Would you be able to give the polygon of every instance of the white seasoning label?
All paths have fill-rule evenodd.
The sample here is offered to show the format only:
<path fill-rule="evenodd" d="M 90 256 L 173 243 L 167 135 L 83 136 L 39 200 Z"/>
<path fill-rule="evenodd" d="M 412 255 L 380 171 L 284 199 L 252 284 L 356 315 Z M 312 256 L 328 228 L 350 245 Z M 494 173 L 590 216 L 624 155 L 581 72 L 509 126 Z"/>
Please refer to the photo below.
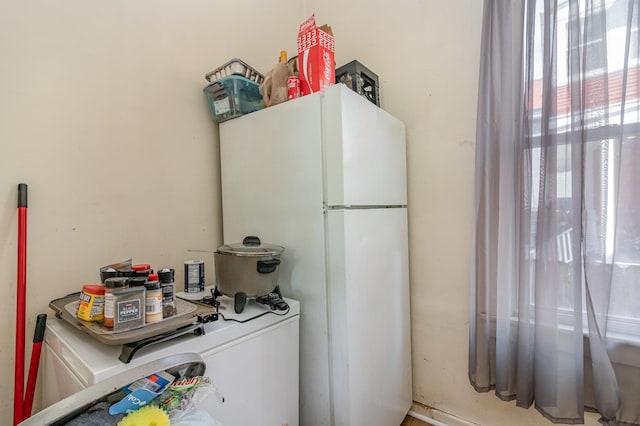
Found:
<path fill-rule="evenodd" d="M 130 301 L 118 302 L 117 305 L 117 319 L 119 323 L 138 320 L 142 318 L 141 314 L 140 305 L 140 301 L 136 300 L 128 300 Z"/>
<path fill-rule="evenodd" d="M 163 296 L 159 295 L 158 296 L 150 297 L 146 297 L 145 302 L 146 314 L 162 313 L 162 297 Z"/>
<path fill-rule="evenodd" d="M 104 312 L 104 316 L 108 318 L 114 318 L 115 306 L 115 296 L 111 293 L 107 293 L 105 296 Z"/>

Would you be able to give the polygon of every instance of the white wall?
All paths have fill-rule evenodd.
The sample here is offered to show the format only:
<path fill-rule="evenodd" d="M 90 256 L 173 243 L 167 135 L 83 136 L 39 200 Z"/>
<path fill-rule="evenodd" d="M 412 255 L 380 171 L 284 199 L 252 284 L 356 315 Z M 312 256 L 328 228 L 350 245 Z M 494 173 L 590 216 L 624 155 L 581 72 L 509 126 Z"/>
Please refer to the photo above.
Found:
<path fill-rule="evenodd" d="M 208 283 L 213 283 L 213 255 L 188 253 L 188 249 L 215 249 L 221 242 L 221 231 L 217 127 L 211 119 L 203 92 L 205 74 L 235 56 L 263 70 L 276 62 L 281 49 L 295 49 L 296 23 L 302 19 L 304 5 L 288 0 L 253 1 L 249 4 L 217 1 L 111 0 L 107 2 L 78 0 L 17 2 L 0 0 L 0 280 L 4 297 L 0 298 L 0 391 L 0 424 L 10 424 L 12 416 L 17 242 L 17 183 L 29 184 L 26 347 L 30 351 L 35 319 L 38 313 L 52 314 L 47 302 L 79 290 L 83 284 L 97 282 L 99 266 L 129 258 L 138 263 L 149 263 L 155 268 L 169 266 L 178 269 L 176 282 L 182 283 L 181 266 L 184 260 L 202 257 L 207 261 Z M 274 20 L 274 11 L 291 26 L 277 26 Z"/>
<path fill-rule="evenodd" d="M 4 378 L 0 383 L 0 424 L 10 423 L 12 407 L 16 277 L 17 183 L 29 183 L 27 345 L 29 351 L 36 314 L 50 313 L 47 303 L 98 279 L 98 266 L 132 257 L 135 261 L 179 268 L 183 261 L 194 257 L 189 248 L 215 248 L 221 240 L 217 130 L 210 118 L 202 91 L 205 73 L 233 57 L 239 57 L 265 72 L 283 48 L 293 54 L 298 24 L 314 11 L 319 24 L 330 23 L 336 38 L 337 66 L 356 58 L 380 76 L 382 106 L 407 124 L 408 139 L 414 400 L 437 410 L 416 409 L 450 423 L 456 416 L 483 425 L 508 424 L 547 425 L 547 421 L 533 409 L 526 411 L 470 388 L 467 377 L 469 285 L 476 103 L 482 9 L 481 0 L 351 0 L 283 0 L 232 2 L 155 0 L 94 2 L 81 0 L 13 2 L 0 0 L 0 280 L 5 295 L 0 301 L 0 372 Z M 213 260 L 205 256 L 208 272 L 213 273 Z M 594 415 L 586 423 L 596 424 Z"/>

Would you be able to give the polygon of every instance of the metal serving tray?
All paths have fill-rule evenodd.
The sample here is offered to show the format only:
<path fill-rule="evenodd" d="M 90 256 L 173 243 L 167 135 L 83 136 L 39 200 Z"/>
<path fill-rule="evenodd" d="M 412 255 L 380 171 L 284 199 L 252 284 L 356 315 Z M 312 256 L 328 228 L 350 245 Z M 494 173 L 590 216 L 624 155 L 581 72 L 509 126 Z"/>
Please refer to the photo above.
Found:
<path fill-rule="evenodd" d="M 258 72 L 257 70 L 250 66 L 240 59 L 235 58 L 205 75 L 206 81 L 213 82 L 232 75 L 240 75 L 256 83 L 261 84 L 264 79 L 264 75 Z"/>
<path fill-rule="evenodd" d="M 128 363 L 136 352 L 143 347 L 171 339 L 175 337 L 191 333 L 204 334 L 203 323 L 217 320 L 218 314 L 216 308 L 212 306 L 194 301 L 188 301 L 176 297 L 177 315 L 155 323 L 145 325 L 134 329 L 117 332 L 111 331 L 98 322 L 91 322 L 80 320 L 76 315 L 79 302 L 79 292 L 51 301 L 48 306 L 54 310 L 56 317 L 61 319 L 80 331 L 89 335 L 102 343 L 109 345 L 123 345 L 123 350 L 119 360 Z"/>

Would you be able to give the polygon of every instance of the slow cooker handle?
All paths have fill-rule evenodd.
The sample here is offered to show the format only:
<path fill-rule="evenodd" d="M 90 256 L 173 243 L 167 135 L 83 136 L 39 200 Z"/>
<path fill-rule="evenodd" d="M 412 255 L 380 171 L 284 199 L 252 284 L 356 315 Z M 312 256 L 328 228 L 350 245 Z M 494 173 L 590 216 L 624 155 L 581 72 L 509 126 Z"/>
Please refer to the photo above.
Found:
<path fill-rule="evenodd" d="M 259 246 L 261 243 L 259 237 L 255 236 L 246 236 L 243 240 L 242 244 L 246 246 Z"/>
<path fill-rule="evenodd" d="M 280 259 L 270 259 L 268 260 L 261 260 L 257 262 L 257 272 L 261 274 L 268 274 L 274 272 L 277 268 L 277 266 L 281 263 Z"/>

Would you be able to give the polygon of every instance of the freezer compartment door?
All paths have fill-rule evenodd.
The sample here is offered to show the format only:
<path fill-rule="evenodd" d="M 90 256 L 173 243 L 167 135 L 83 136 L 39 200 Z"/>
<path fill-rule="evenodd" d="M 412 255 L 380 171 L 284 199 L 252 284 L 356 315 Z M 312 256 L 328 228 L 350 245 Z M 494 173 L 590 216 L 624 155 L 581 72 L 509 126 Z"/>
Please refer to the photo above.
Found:
<path fill-rule="evenodd" d="M 329 272 L 329 308 L 331 364 L 331 383 L 333 394 L 334 425 L 365 424 L 371 426 L 399 425 L 412 405 L 410 323 L 408 260 L 407 214 L 405 208 L 378 209 L 331 211 L 327 213 Z"/>
<path fill-rule="evenodd" d="M 323 182 L 321 139 L 321 92 L 220 124 L 220 133 L 223 235 L 225 244 L 240 243 L 248 235 L 258 236 L 262 242 L 285 247 L 279 274 L 279 286 L 285 296 L 306 301 L 322 295 L 306 293 L 325 290 L 310 289 L 306 281 L 311 276 L 317 276 L 325 270 L 321 262 L 324 246 L 322 225 L 324 220 L 322 208 Z M 324 283 L 324 276 L 318 280 Z"/>
<path fill-rule="evenodd" d="M 407 205 L 405 127 L 403 123 L 340 83 L 325 89 L 325 97 L 323 105 L 325 170 L 326 182 L 326 204 L 331 205 Z"/>
<path fill-rule="evenodd" d="M 257 235 L 263 242 L 283 246 L 278 283 L 283 295 L 301 301 L 300 330 L 300 382 L 303 387 L 300 396 L 300 425 L 330 424 L 326 292 L 325 239 L 323 206 L 323 181 L 321 101 L 323 94 L 319 92 L 220 124 L 221 177 L 222 181 L 222 210 L 224 243 L 239 243 L 247 235 Z"/>
<path fill-rule="evenodd" d="M 198 354 L 192 353 L 184 353 L 163 358 L 128 370 L 87 388 L 64 399 L 37 413 L 19 425 L 63 425 L 75 418 L 97 403 L 105 400 L 110 395 L 138 379 L 163 371 L 166 371 L 178 378 L 192 377 L 205 374 L 206 364 Z"/>

